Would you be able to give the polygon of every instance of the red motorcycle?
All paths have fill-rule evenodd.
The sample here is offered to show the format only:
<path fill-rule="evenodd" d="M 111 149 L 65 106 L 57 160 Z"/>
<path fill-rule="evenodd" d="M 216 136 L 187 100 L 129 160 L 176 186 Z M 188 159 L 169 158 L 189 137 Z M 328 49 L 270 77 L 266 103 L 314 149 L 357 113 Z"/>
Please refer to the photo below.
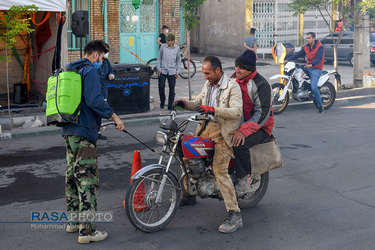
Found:
<path fill-rule="evenodd" d="M 163 146 L 161 155 L 157 164 L 148 165 L 144 167 L 132 176 L 132 181 L 126 194 L 125 201 L 126 213 L 130 221 L 136 228 L 146 232 L 152 232 L 160 230 L 169 224 L 177 212 L 182 194 L 197 196 L 204 198 L 214 198 L 223 199 L 217 182 L 213 173 L 212 165 L 214 150 L 214 142 L 200 137 L 183 133 L 190 122 L 210 121 L 208 116 L 193 116 L 184 121 L 179 124 L 175 121 L 176 116 L 176 112 L 172 111 L 169 119 L 159 125 L 165 131 L 157 131 L 155 137 L 158 144 Z M 240 208 L 249 208 L 258 204 L 265 194 L 268 186 L 269 178 L 268 172 L 261 174 L 252 174 L 253 179 L 250 192 L 243 194 L 239 197 L 237 197 Z M 182 170 L 182 173 L 179 179 L 172 171 L 172 162 L 173 158 L 177 160 Z M 233 181 L 233 164 L 232 160 L 228 169 Z M 166 164 L 163 163 L 166 157 Z"/>

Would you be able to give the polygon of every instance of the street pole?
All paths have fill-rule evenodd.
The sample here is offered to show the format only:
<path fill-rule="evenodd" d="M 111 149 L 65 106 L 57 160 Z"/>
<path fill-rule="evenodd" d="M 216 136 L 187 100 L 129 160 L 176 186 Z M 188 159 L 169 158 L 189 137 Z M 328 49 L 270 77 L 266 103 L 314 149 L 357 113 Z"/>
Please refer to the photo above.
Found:
<path fill-rule="evenodd" d="M 363 87 L 363 69 L 370 69 L 369 40 L 369 16 L 365 13 L 361 15 L 359 8 L 359 4 L 363 0 L 355 0 L 355 17 L 353 46 L 353 87 L 358 88 Z"/>

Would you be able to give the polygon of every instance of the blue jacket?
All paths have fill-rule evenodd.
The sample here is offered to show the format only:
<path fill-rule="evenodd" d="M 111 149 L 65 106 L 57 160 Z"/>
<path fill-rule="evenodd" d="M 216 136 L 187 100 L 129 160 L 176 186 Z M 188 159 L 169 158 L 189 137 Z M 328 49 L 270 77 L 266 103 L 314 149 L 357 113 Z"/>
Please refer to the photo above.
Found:
<path fill-rule="evenodd" d="M 108 59 L 104 58 L 100 67 L 97 71 L 100 78 L 101 86 L 101 91 L 102 95 L 106 100 L 108 97 L 108 83 L 109 79 L 108 78 L 109 74 L 113 74 L 112 66 L 111 65 Z"/>
<path fill-rule="evenodd" d="M 105 118 L 109 119 L 113 115 L 113 110 L 105 100 L 101 94 L 100 80 L 97 72 L 92 63 L 85 57 L 74 62 L 69 63 L 65 68 L 80 68 L 78 72 L 82 77 L 82 95 L 83 103 L 78 120 L 82 126 L 76 124 L 70 123 L 63 127 L 62 128 L 62 135 L 77 136 L 81 136 L 87 139 L 93 143 L 96 143 L 98 137 L 98 133 L 101 123 L 101 119 Z"/>

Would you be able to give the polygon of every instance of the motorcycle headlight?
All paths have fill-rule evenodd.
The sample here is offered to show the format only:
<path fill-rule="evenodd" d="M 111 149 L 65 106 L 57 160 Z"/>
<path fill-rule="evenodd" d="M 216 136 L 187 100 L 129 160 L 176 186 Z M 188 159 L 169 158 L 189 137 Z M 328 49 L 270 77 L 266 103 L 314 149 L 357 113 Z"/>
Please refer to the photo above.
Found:
<path fill-rule="evenodd" d="M 161 145 L 165 145 L 167 143 L 168 139 L 168 138 L 167 134 L 161 131 L 157 131 L 155 135 L 155 137 L 157 144 Z"/>

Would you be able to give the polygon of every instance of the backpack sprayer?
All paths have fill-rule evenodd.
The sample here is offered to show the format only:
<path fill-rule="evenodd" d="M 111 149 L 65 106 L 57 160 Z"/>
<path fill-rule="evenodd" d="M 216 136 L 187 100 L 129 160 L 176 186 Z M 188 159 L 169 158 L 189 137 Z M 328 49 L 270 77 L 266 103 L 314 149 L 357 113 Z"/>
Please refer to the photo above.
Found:
<path fill-rule="evenodd" d="M 80 110 L 82 106 L 82 82 L 81 75 L 77 73 L 77 69 L 72 68 L 65 71 L 62 69 L 58 69 L 53 76 L 48 79 L 48 87 L 46 95 L 47 106 L 46 111 L 47 121 L 47 125 L 54 125 L 58 127 L 62 127 L 69 123 L 78 124 L 78 115 L 80 114 Z"/>
<path fill-rule="evenodd" d="M 56 71 L 55 75 L 48 79 L 48 87 L 46 95 L 47 106 L 46 111 L 47 121 L 47 125 L 54 125 L 61 128 L 69 123 L 91 128 L 97 128 L 78 124 L 78 116 L 83 103 L 82 98 L 82 80 L 81 75 L 76 72 L 80 69 L 72 69 L 67 69 L 64 71 L 60 69 Z M 129 135 L 156 154 L 157 151 L 153 149 L 128 132 L 127 130 L 122 131 Z M 104 126 L 110 124 L 102 124 Z"/>

